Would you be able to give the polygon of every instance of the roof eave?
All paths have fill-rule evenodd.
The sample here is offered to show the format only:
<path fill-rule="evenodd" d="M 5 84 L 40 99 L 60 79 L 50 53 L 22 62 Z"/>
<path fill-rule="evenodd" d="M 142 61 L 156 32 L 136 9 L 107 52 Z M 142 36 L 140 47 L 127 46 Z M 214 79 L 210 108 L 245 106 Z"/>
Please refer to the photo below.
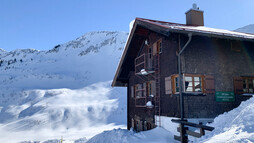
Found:
<path fill-rule="evenodd" d="M 208 33 L 200 31 L 189 30 L 185 29 L 175 29 L 162 25 L 151 22 L 141 18 L 136 18 L 131 31 L 129 34 L 124 50 L 117 68 L 116 73 L 114 77 L 113 81 L 111 85 L 113 87 L 125 87 L 127 86 L 126 83 L 120 82 L 122 81 L 117 81 L 118 78 L 121 70 L 122 65 L 126 56 L 127 52 L 133 36 L 137 26 L 141 26 L 155 32 L 160 33 L 166 36 L 169 36 L 171 32 L 175 33 L 179 33 L 186 34 L 191 33 L 194 35 L 205 36 L 209 37 L 213 37 L 225 39 L 233 39 L 238 40 L 249 41 L 254 42 L 254 39 L 250 38 L 242 37 L 237 37 L 232 35 L 222 34 L 222 35 L 214 33 Z M 150 25 L 156 25 L 156 26 L 152 26 Z M 159 27 L 156 27 L 157 25 Z"/>
<path fill-rule="evenodd" d="M 122 65 L 127 53 L 128 49 L 129 46 L 132 38 L 134 34 L 134 32 L 137 26 L 137 17 L 134 22 L 133 26 L 130 33 L 129 34 L 126 45 L 125 46 L 124 50 L 119 63 L 117 68 L 116 73 L 112 82 L 111 86 L 114 87 L 124 87 L 127 85 L 122 83 L 121 83 L 118 81 L 117 80 L 118 77 L 121 69 Z"/>
<path fill-rule="evenodd" d="M 238 37 L 224 34 L 222 35 L 217 34 L 213 33 L 211 33 L 199 32 L 190 30 L 176 29 L 170 29 L 169 27 L 168 32 L 179 33 L 185 34 L 192 33 L 194 35 L 202 36 L 211 37 L 226 39 L 230 39 L 237 40 L 247 41 L 254 42 L 254 39 L 250 38 L 242 37 Z"/>

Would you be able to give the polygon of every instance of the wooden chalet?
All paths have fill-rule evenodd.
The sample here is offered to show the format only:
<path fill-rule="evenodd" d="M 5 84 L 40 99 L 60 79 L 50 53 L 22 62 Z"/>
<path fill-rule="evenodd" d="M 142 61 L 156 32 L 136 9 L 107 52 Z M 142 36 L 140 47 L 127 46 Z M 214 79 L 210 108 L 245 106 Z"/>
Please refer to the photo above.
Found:
<path fill-rule="evenodd" d="M 238 106 L 241 102 L 251 97 L 254 93 L 254 35 L 250 34 L 218 29 L 204 27 L 203 12 L 194 6 L 193 8 L 186 12 L 186 24 L 182 24 L 153 20 L 140 18 L 136 18 L 128 39 L 114 78 L 112 85 L 114 87 L 127 87 L 127 107 L 128 129 L 133 128 L 138 131 L 147 130 L 161 125 L 161 116 L 174 117 L 180 117 L 179 84 L 183 86 L 182 90 L 184 103 L 184 119 L 200 118 L 211 119 Z M 179 68 L 182 76 L 181 83 L 179 83 Z M 178 61 L 179 52 L 185 48 L 182 52 Z M 178 66 L 179 62 L 181 66 Z"/>

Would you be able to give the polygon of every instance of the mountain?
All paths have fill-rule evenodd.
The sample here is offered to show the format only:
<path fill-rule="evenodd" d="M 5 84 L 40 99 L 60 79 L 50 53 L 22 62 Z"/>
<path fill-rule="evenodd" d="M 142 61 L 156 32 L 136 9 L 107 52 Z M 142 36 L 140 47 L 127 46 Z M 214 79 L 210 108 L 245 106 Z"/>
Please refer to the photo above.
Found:
<path fill-rule="evenodd" d="M 233 31 L 248 33 L 250 33 L 254 34 L 254 24 L 249 24 L 249 25 L 239 28 Z"/>
<path fill-rule="evenodd" d="M 41 51 L 33 49 L 20 49 L 8 52 L 2 49 L 0 49 L 0 122 L 0 142 L 15 142 L 25 140 L 37 140 L 60 139 L 61 137 L 69 139 L 76 139 L 80 137 L 90 137 L 106 129 L 125 127 L 126 123 L 126 93 L 125 89 L 117 88 L 112 89 L 110 86 L 112 80 L 119 60 L 121 56 L 128 34 L 124 32 L 114 32 L 102 31 L 100 32 L 93 32 L 87 33 L 83 36 L 69 42 L 55 46 L 53 49 L 46 51 Z"/>

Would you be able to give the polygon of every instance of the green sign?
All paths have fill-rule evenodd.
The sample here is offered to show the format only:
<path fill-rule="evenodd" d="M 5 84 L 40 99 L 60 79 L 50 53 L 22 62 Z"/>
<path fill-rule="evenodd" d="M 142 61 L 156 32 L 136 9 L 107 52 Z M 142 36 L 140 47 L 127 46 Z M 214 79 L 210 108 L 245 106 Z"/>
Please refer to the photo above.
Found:
<path fill-rule="evenodd" d="M 216 101 L 219 102 L 234 102 L 235 100 L 234 92 L 223 92 L 219 91 L 215 93 Z"/>

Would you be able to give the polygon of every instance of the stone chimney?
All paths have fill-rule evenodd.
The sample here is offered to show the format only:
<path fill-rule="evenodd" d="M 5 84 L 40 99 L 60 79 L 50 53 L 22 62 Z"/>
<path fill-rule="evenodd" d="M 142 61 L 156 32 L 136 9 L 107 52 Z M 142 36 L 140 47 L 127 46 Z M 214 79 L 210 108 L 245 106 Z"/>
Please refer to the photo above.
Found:
<path fill-rule="evenodd" d="M 185 13 L 186 15 L 186 24 L 188 25 L 203 26 L 204 26 L 204 24 L 203 11 L 199 10 L 199 7 L 196 6 L 198 5 L 194 3 L 192 8 Z"/>

